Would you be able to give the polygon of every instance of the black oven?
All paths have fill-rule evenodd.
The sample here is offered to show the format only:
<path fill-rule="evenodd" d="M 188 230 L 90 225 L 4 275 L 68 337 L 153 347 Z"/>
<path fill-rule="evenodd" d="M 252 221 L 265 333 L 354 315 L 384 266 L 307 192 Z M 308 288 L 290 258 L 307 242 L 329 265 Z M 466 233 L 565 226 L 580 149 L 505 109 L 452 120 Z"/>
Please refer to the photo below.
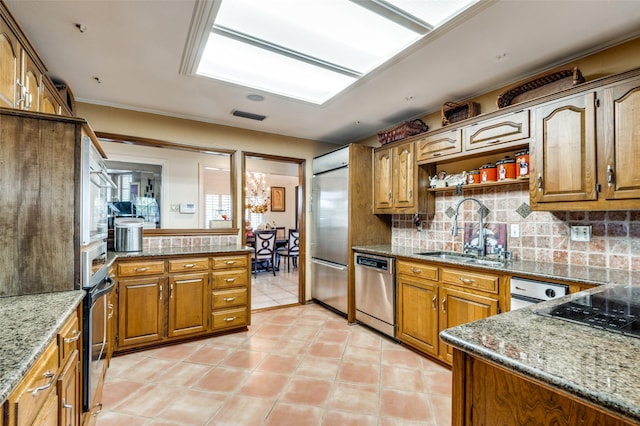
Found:
<path fill-rule="evenodd" d="M 82 352 L 83 360 L 82 364 L 83 372 L 82 397 L 84 412 L 90 411 L 92 402 L 96 393 L 97 387 L 102 379 L 106 369 L 108 346 L 107 325 L 108 319 L 111 314 L 107 297 L 114 287 L 114 282 L 107 274 L 109 268 L 103 267 L 93 273 L 90 285 L 85 287 L 86 295 L 83 302 L 83 345 Z"/>

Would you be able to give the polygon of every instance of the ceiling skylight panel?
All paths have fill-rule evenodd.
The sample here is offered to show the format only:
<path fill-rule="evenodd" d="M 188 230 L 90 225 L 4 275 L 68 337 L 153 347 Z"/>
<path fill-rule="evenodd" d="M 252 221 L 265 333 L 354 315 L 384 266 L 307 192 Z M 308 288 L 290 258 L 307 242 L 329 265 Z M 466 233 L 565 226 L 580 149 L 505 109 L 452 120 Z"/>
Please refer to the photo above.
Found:
<path fill-rule="evenodd" d="M 366 73 L 418 39 L 420 35 L 348 0 L 282 0 L 266 1 L 244 0 L 224 0 L 221 5 L 215 21 L 215 26 L 229 29 L 289 50 L 361 73 Z"/>
<path fill-rule="evenodd" d="M 329 99 L 355 81 L 355 78 L 334 72 L 299 61 L 222 36 L 211 33 L 197 71 L 197 74 L 279 94 L 319 104 Z"/>
<path fill-rule="evenodd" d="M 410 14 L 435 27 L 439 26 L 455 15 L 459 13 L 466 8 L 478 0 L 384 0 L 388 3 Z"/>

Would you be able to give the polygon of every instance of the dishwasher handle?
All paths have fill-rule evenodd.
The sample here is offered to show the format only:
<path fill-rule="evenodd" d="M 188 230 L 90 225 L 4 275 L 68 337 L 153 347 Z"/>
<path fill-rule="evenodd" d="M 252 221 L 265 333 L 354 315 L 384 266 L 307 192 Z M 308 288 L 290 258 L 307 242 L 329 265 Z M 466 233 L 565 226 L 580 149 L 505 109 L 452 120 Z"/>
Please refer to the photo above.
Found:
<path fill-rule="evenodd" d="M 382 257 L 378 256 L 355 254 L 355 262 L 357 267 L 372 269 L 385 274 L 393 275 L 394 271 L 394 266 L 393 258 Z"/>

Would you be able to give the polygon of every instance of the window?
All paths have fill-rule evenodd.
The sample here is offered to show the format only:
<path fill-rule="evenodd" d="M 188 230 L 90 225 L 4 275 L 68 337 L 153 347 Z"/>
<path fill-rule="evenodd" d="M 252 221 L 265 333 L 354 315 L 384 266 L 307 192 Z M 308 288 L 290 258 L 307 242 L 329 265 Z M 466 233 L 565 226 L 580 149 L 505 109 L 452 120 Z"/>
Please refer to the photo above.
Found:
<path fill-rule="evenodd" d="M 228 194 L 205 194 L 205 219 L 207 224 L 212 220 L 229 220 L 231 209 L 231 196 Z"/>
<path fill-rule="evenodd" d="M 219 0 L 208 10 L 200 12 L 215 15 L 200 18 L 200 22 L 214 22 L 210 31 L 195 35 L 202 41 L 195 46 L 205 45 L 202 54 L 194 47 L 186 52 L 185 59 L 191 68 L 187 72 L 318 104 L 326 102 L 350 85 L 423 37 L 435 28 L 472 5 L 477 0 L 369 0 L 365 1 L 343 0 L 278 0 L 266 1 L 244 0 Z M 200 26 L 193 25 L 193 32 Z"/>

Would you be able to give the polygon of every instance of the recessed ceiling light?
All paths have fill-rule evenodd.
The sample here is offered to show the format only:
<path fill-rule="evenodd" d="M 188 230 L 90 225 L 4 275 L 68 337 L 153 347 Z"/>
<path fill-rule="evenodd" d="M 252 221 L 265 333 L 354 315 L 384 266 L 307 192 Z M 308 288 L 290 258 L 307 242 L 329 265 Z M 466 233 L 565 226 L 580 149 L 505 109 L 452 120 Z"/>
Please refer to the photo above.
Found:
<path fill-rule="evenodd" d="M 264 96 L 257 94 L 250 94 L 245 97 L 249 100 L 259 102 L 264 101 Z"/>

